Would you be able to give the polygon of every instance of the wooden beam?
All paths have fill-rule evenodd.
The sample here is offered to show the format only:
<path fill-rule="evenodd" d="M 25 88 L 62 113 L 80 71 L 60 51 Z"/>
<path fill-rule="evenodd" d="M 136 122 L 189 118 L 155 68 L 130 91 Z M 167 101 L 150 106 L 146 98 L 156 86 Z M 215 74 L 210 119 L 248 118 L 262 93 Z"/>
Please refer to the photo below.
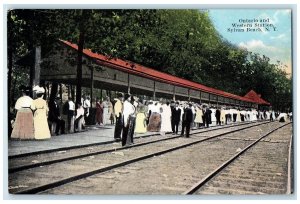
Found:
<path fill-rule="evenodd" d="M 30 73 L 30 84 L 32 88 L 37 85 L 40 85 L 40 73 L 41 55 L 41 46 L 38 46 L 34 48 L 34 64 L 32 68 L 31 66 Z M 35 92 L 33 92 L 32 95 L 33 98 L 36 98 Z"/>
<path fill-rule="evenodd" d="M 173 87 L 173 100 L 175 101 L 176 100 L 175 89 L 175 84 Z"/>
<path fill-rule="evenodd" d="M 153 100 L 156 100 L 156 85 L 155 81 L 152 82 L 154 83 L 153 90 Z"/>
<path fill-rule="evenodd" d="M 128 86 L 127 84 L 128 90 L 128 94 L 130 94 L 130 74 L 128 72 Z"/>
<path fill-rule="evenodd" d="M 91 80 L 90 95 L 91 107 L 92 109 L 93 100 L 93 96 L 94 82 L 94 68 L 92 65 L 91 70 Z"/>
<path fill-rule="evenodd" d="M 200 97 L 199 95 L 200 99 L 200 105 L 202 102 L 202 91 L 198 91 L 200 92 Z"/>
<path fill-rule="evenodd" d="M 41 59 L 41 46 L 39 46 L 35 48 L 35 63 L 34 67 L 35 65 L 34 74 L 34 86 L 36 85 L 40 85 L 40 71 L 41 67 L 40 69 Z"/>

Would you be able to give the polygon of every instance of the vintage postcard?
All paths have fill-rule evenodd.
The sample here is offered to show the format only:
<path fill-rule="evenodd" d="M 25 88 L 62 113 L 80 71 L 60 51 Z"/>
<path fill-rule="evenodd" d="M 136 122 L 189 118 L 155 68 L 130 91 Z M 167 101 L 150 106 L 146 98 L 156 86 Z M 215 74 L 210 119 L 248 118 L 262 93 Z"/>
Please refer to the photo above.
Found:
<path fill-rule="evenodd" d="M 219 8 L 198 5 L 192 8 L 122 9 L 103 9 L 99 7 L 84 9 L 11 8 L 6 11 L 7 37 L 7 107 L 8 183 L 5 187 L 11 196 L 27 194 L 50 195 L 170 195 L 186 196 L 219 195 L 261 195 L 292 195 L 294 190 L 293 99 L 293 57 L 293 16 L 295 12 L 292 6 L 263 8 L 229 7 Z"/>

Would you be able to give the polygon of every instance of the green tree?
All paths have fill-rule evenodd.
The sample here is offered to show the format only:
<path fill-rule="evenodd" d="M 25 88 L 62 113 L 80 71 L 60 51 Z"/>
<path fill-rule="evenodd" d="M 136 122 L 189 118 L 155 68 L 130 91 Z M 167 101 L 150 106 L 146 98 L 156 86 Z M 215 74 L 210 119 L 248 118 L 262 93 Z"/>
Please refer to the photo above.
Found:
<path fill-rule="evenodd" d="M 252 53 L 233 45 L 221 37 L 214 27 L 209 17 L 208 12 L 196 10 L 140 10 L 13 10 L 8 21 L 10 36 L 17 40 L 8 40 L 18 45 L 9 45 L 10 52 L 19 57 L 36 45 L 43 44 L 42 53 L 46 54 L 57 39 L 63 39 L 78 44 L 78 54 L 72 59 L 77 67 L 77 97 L 75 101 L 79 102 L 81 97 L 82 49 L 88 48 L 95 52 L 102 53 L 112 58 L 116 57 L 124 59 L 200 83 L 239 95 L 243 95 L 252 88 L 277 107 L 285 106 L 281 98 L 291 99 L 291 81 L 280 68 L 281 64 L 272 64 L 268 57 Z"/>

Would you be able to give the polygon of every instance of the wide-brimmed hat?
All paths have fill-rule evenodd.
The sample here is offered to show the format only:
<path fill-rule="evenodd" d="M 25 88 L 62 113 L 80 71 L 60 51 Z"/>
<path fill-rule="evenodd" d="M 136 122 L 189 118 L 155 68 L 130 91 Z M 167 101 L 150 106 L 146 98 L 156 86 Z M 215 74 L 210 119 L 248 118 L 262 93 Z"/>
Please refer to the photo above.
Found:
<path fill-rule="evenodd" d="M 38 86 L 33 87 L 33 91 L 37 93 L 37 94 L 41 93 L 45 93 L 45 89 L 44 88 L 37 85 Z"/>

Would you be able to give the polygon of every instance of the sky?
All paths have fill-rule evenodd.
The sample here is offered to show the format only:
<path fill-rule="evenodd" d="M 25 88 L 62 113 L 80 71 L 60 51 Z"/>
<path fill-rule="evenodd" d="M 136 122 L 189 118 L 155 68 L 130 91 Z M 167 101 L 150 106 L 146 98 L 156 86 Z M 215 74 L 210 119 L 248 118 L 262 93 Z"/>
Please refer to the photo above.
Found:
<path fill-rule="evenodd" d="M 209 15 L 218 32 L 228 41 L 242 48 L 245 48 L 249 51 L 261 54 L 270 58 L 270 62 L 277 64 L 277 59 L 283 63 L 283 69 L 290 74 L 292 69 L 291 60 L 292 53 L 291 46 L 291 10 L 287 9 L 209 9 Z"/>

